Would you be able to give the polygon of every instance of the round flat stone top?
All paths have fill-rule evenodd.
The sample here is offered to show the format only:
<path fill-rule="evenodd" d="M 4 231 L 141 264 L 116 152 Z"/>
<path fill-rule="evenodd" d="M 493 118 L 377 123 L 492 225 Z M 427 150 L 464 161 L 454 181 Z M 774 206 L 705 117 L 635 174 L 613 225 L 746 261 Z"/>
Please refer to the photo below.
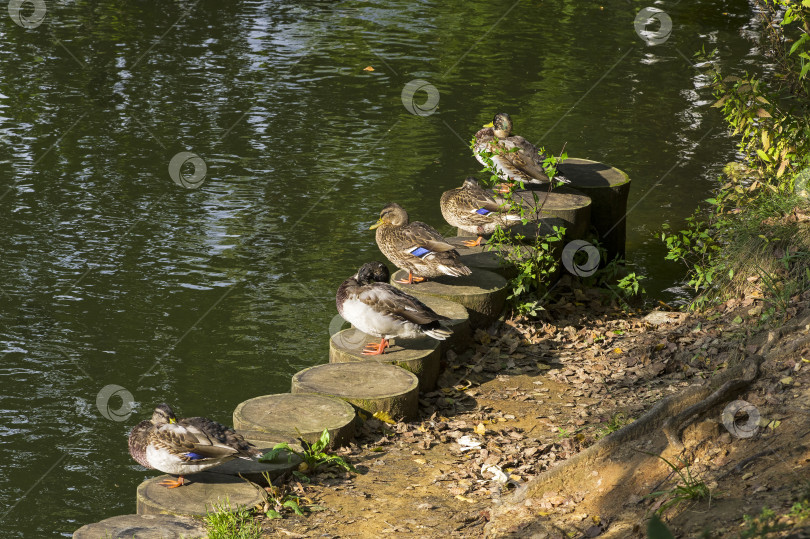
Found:
<path fill-rule="evenodd" d="M 466 321 L 469 317 L 468 311 L 464 306 L 457 302 L 441 298 L 437 296 L 424 296 L 417 298 L 435 312 L 451 319 L 450 323 L 444 322 L 452 328 L 452 322 L 457 321 Z"/>
<path fill-rule="evenodd" d="M 429 279 L 423 282 L 410 284 L 397 283 L 394 281 L 407 279 L 409 273 L 404 270 L 398 270 L 391 278 L 392 285 L 408 293 L 458 297 L 465 296 L 475 296 L 492 293 L 505 289 L 507 283 L 505 278 L 493 272 L 482 270 L 478 270 L 469 275 L 459 277 L 443 276 Z"/>
<path fill-rule="evenodd" d="M 628 175 L 620 170 L 602 163 L 586 159 L 573 158 L 569 158 L 559 165 L 560 172 L 569 179 L 574 187 L 586 189 L 588 188 L 609 187 L 621 185 L 630 181 Z"/>
<path fill-rule="evenodd" d="M 130 539 L 134 537 L 138 539 L 158 539 L 203 538 L 207 537 L 206 526 L 201 522 L 192 518 L 170 515 L 120 515 L 103 520 L 99 522 L 85 525 L 78 529 L 73 535 L 73 539 Z"/>
<path fill-rule="evenodd" d="M 388 362 L 407 361 L 422 358 L 430 354 L 438 348 L 439 341 L 427 336 L 411 339 L 393 339 L 383 355 L 379 356 L 364 356 L 362 352 L 365 346 L 372 342 L 378 343 L 380 339 L 368 335 L 355 328 L 351 328 L 340 331 L 331 337 L 330 347 L 332 347 L 364 360 L 373 359 L 380 359 Z"/>
<path fill-rule="evenodd" d="M 414 374 L 396 366 L 374 361 L 364 361 L 362 362 L 332 363 L 314 366 L 300 371 L 293 376 L 293 387 L 296 392 L 311 392 L 331 395 L 342 398 L 353 399 L 365 399 L 386 398 L 415 390 L 418 386 L 418 379 Z"/>
<path fill-rule="evenodd" d="M 286 393 L 260 396 L 245 401 L 238 405 L 233 414 L 234 425 L 235 429 L 273 433 L 296 432 L 296 429 L 303 434 L 316 432 L 320 434 L 324 429 L 342 428 L 355 417 L 355 410 L 351 405 L 340 399 L 314 394 L 295 394 Z"/>
<path fill-rule="evenodd" d="M 518 190 L 514 191 L 513 196 L 518 197 L 523 201 L 527 208 L 538 208 L 542 207 L 541 213 L 552 213 L 556 211 L 562 211 L 587 207 L 591 205 L 591 198 L 579 191 L 565 186 L 561 186 L 550 192 L 546 190 Z"/>
<path fill-rule="evenodd" d="M 241 507 L 251 508 L 264 500 L 258 486 L 235 476 L 217 473 L 204 472 L 185 476 L 185 484 L 177 488 L 168 488 L 159 484 L 166 479 L 177 479 L 170 475 L 163 475 L 149 479 L 140 484 L 137 489 L 137 500 L 138 514 L 166 514 L 186 516 L 204 516 L 207 512 L 222 508 L 227 509 L 227 504 L 234 511 Z"/>

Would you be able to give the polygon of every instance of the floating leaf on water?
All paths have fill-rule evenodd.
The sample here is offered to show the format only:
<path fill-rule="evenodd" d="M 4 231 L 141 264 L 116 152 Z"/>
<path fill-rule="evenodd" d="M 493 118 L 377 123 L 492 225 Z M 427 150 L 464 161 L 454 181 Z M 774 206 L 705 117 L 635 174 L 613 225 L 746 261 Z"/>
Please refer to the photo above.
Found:
<path fill-rule="evenodd" d="M 375 71 L 375 70 L 372 66 L 368 66 L 363 69 L 365 71 Z"/>

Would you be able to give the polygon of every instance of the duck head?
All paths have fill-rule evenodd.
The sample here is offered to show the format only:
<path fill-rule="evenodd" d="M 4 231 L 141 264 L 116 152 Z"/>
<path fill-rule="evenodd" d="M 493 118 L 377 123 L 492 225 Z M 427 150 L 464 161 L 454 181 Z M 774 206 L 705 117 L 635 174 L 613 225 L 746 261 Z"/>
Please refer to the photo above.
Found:
<path fill-rule="evenodd" d="M 502 139 L 508 137 L 512 129 L 512 121 L 510 117 L 507 113 L 499 113 L 495 115 L 492 123 L 494 134 L 497 138 Z"/>
<path fill-rule="evenodd" d="M 370 229 L 375 229 L 382 225 L 403 226 L 407 225 L 409 222 L 408 214 L 401 206 L 395 203 L 390 203 L 382 209 L 378 222 L 371 226 Z"/>
<path fill-rule="evenodd" d="M 175 414 L 170 406 L 166 403 L 162 403 L 155 408 L 151 420 L 152 424 L 157 425 L 169 424 L 176 423 L 177 421 Z"/>
<path fill-rule="evenodd" d="M 378 262 L 371 262 L 365 264 L 360 268 L 355 277 L 359 284 L 363 285 L 378 282 L 387 283 L 390 278 L 390 272 L 385 264 Z"/>
<path fill-rule="evenodd" d="M 462 185 L 463 190 L 464 189 L 476 189 L 480 187 L 477 179 L 471 176 L 468 176 L 464 181 Z"/>

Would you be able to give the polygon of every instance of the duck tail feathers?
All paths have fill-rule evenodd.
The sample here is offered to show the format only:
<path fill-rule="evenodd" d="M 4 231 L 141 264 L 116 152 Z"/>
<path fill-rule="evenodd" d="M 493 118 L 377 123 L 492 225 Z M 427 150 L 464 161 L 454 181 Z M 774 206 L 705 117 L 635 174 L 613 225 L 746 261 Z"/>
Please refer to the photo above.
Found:
<path fill-rule="evenodd" d="M 423 327 L 422 330 L 425 334 L 435 339 L 440 340 L 444 340 L 448 338 L 452 335 L 452 331 L 440 326 L 441 327 L 435 327 L 429 328 Z"/>
<path fill-rule="evenodd" d="M 456 266 L 452 266 L 442 265 L 439 268 L 444 274 L 455 277 L 459 277 L 472 274 L 471 269 L 461 263 Z"/>

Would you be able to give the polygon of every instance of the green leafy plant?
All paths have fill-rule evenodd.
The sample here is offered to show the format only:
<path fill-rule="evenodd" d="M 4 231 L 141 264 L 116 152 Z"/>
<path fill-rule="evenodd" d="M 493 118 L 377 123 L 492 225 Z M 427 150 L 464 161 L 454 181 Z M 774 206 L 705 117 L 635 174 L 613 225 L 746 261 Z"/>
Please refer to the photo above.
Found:
<path fill-rule="evenodd" d="M 507 299 L 519 315 L 536 316 L 543 308 L 543 300 L 549 283 L 559 267 L 559 255 L 565 232 L 565 227 L 553 226 L 551 232 L 546 235 L 534 234 L 530 237 L 498 226 L 487 243 L 487 250 L 494 252 L 507 264 L 513 265 L 517 270 L 517 275 L 510 280 L 510 294 Z M 521 216 L 523 225 L 539 221 L 548 194 L 540 191 L 531 191 L 532 203 L 528 204 L 519 197 L 515 197 L 511 190 L 500 193 L 504 201 L 502 205 L 511 213 Z M 485 164 L 484 171 L 490 174 L 484 184 L 494 186 L 504 181 L 498 172 L 492 161 L 493 152 L 478 152 Z M 557 174 L 557 166 L 567 158 L 567 154 L 563 152 L 559 157 L 549 156 L 544 159 L 543 168 L 549 178 L 554 178 Z M 553 181 L 549 186 L 549 192 L 556 185 Z M 469 147 L 475 148 L 474 138 Z M 498 149 L 498 153 L 506 153 L 506 150 Z"/>
<path fill-rule="evenodd" d="M 810 2 L 790 0 L 755 0 L 763 34 L 764 54 L 775 68 L 760 76 L 742 73 L 732 75 L 719 73 L 716 60 L 718 52 L 701 50 L 697 55 L 700 67 L 705 68 L 716 101 L 713 106 L 719 110 L 732 133 L 739 136 L 739 149 L 746 162 L 726 166 L 725 175 L 714 197 L 707 199 L 708 211 L 699 211 L 687 220 L 686 227 L 678 231 L 664 230 L 661 237 L 668 247 L 668 259 L 684 262 L 689 270 L 687 282 L 698 294 L 690 307 L 697 308 L 723 300 L 745 288 L 744 280 L 759 273 L 769 295 L 762 317 L 764 321 L 776 321 L 784 316 L 790 293 L 808 288 L 803 276 L 807 267 L 798 260 L 787 260 L 788 266 L 777 279 L 772 267 L 755 268 L 765 260 L 773 259 L 778 247 L 768 229 L 774 228 L 772 221 L 805 202 L 791 193 L 802 194 L 797 181 L 810 164 L 810 20 Z M 786 235 L 779 235 L 783 244 L 806 233 L 795 226 Z"/>
<path fill-rule="evenodd" d="M 214 504 L 211 511 L 206 513 L 205 522 L 209 539 L 260 539 L 262 535 L 262 527 L 255 519 L 252 511 L 242 507 L 233 510 L 228 499 L 222 504 Z"/>
<path fill-rule="evenodd" d="M 646 453 L 652 456 L 656 456 L 665 462 L 679 478 L 678 483 L 670 489 L 654 492 L 644 497 L 657 497 L 662 496 L 666 498 L 665 502 L 661 504 L 657 511 L 658 516 L 662 514 L 670 507 L 679 505 L 684 502 L 695 500 L 711 499 L 711 494 L 710 490 L 704 482 L 696 479 L 692 475 L 688 465 L 682 459 L 683 471 L 665 458 L 659 455 Z"/>
<path fill-rule="evenodd" d="M 330 436 L 328 430 L 324 429 L 317 441 L 312 444 L 300 438 L 302 450 L 300 451 L 292 447 L 286 442 L 275 445 L 272 450 L 264 454 L 259 460 L 262 462 L 274 461 L 282 450 L 290 453 L 290 460 L 293 454 L 302 459 L 302 464 L 299 468 L 299 472 L 315 472 L 319 468 L 323 466 L 336 466 L 348 471 L 358 472 L 353 466 L 340 456 L 329 454 L 326 450 L 330 443 Z"/>
<path fill-rule="evenodd" d="M 618 430 L 634 420 L 627 418 L 625 414 L 621 412 L 618 412 L 609 419 L 605 425 L 597 430 L 597 438 L 601 438 Z"/>
<path fill-rule="evenodd" d="M 265 471 L 264 478 L 270 486 L 265 489 L 267 496 L 267 502 L 265 506 L 265 515 L 270 519 L 276 519 L 283 518 L 284 512 L 291 512 L 298 515 L 303 515 L 305 506 L 303 506 L 301 497 L 293 494 L 288 491 L 286 485 L 278 486 L 273 485 L 269 477 Z"/>
<path fill-rule="evenodd" d="M 788 525 L 778 522 L 778 517 L 774 511 L 764 507 L 759 515 L 755 517 L 744 515 L 745 528 L 739 535 L 740 539 L 766 538 L 772 533 L 777 533 L 789 529 Z"/>

